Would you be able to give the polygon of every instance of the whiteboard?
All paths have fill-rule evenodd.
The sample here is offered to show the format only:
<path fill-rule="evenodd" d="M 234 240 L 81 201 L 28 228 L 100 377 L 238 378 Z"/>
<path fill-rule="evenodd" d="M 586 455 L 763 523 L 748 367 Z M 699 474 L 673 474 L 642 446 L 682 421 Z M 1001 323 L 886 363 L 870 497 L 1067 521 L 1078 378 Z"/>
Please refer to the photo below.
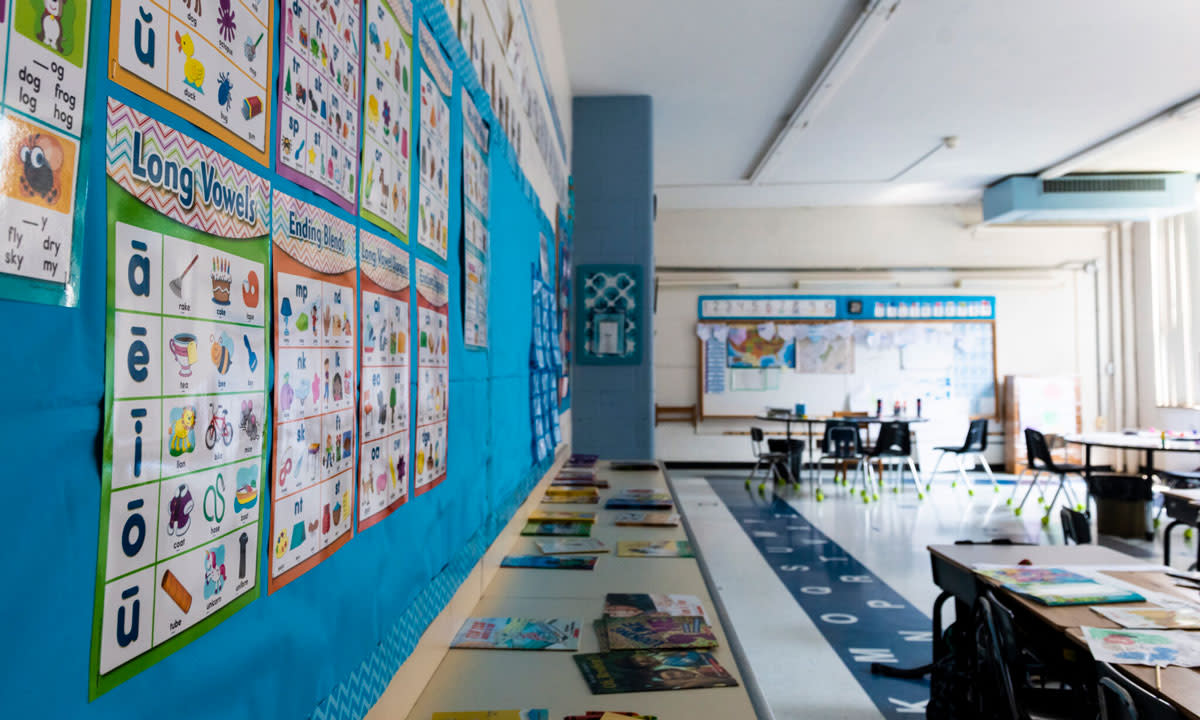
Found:
<path fill-rule="evenodd" d="M 796 321 L 788 331 L 796 337 L 796 368 L 773 368 L 779 382 L 753 383 L 733 382 L 736 371 L 725 363 L 725 341 L 712 338 L 700 341 L 701 417 L 706 418 L 734 417 L 743 418 L 763 414 L 767 407 L 792 408 L 802 402 L 809 416 L 827 416 L 838 410 L 874 412 L 877 400 L 882 400 L 885 413 L 890 414 L 895 402 L 907 403 L 909 414 L 915 414 L 916 398 L 922 398 L 923 409 L 932 409 L 935 405 L 952 406 L 972 417 L 997 415 L 994 323 L 989 320 L 939 321 L 890 321 L 839 323 L 854 326 L 851 336 L 822 343 L 821 330 L 834 326 L 828 323 Z M 750 386 L 753 390 L 733 389 Z"/>

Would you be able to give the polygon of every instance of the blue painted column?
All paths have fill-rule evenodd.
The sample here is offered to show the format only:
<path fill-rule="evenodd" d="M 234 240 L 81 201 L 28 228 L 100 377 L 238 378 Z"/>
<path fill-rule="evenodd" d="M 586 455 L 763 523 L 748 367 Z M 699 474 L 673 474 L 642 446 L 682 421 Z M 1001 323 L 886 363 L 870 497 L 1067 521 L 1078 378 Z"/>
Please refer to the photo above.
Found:
<path fill-rule="evenodd" d="M 654 267 L 652 102 L 649 96 L 575 97 L 573 107 L 573 173 L 575 189 L 575 216 L 573 260 L 576 267 L 589 264 L 632 264 L 642 267 L 640 362 L 634 365 L 590 365 L 579 362 L 573 367 L 572 442 L 575 452 L 599 454 L 603 458 L 649 459 L 654 457 L 653 310 Z M 575 346 L 583 347 L 582 328 L 576 328 Z M 574 302 L 581 302 L 580 292 L 572 295 Z"/>

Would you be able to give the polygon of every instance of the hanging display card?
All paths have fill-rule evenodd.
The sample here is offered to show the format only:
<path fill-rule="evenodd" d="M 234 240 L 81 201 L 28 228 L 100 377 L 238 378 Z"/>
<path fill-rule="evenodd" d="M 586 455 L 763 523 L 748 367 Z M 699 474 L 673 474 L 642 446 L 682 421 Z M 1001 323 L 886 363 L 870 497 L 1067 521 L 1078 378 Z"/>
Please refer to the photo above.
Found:
<path fill-rule="evenodd" d="M 268 182 L 193 140 L 109 98 L 107 106 L 107 230 L 108 256 L 106 393 L 100 529 L 89 694 L 96 697 L 195 639 L 258 596 L 257 563 L 264 467 L 263 446 L 268 355 L 265 339 L 265 315 L 270 293 L 266 275 L 270 218 Z"/>
<path fill-rule="evenodd" d="M 355 319 L 356 246 L 354 226 L 322 210 L 274 190 L 273 261 L 278 299 L 275 309 L 275 379 L 271 537 L 269 592 L 274 592 L 336 551 L 352 534 L 352 502 L 354 497 L 356 366 Z"/>
<path fill-rule="evenodd" d="M 416 440 L 416 457 L 414 479 L 414 495 L 421 495 L 445 479 L 446 474 L 448 411 L 448 325 L 448 275 L 427 262 L 417 261 L 416 268 L 418 361 Z"/>
<path fill-rule="evenodd" d="M 464 247 L 463 260 L 464 288 L 463 327 L 465 344 L 469 347 L 487 348 L 488 343 L 488 252 L 489 238 L 487 225 L 489 194 L 489 175 L 487 155 L 488 139 L 488 127 L 481 117 L 465 88 L 461 94 L 464 125 L 463 162 L 463 225 Z"/>
<path fill-rule="evenodd" d="M 77 299 L 79 264 L 75 228 L 75 207 L 83 203 L 77 192 L 88 52 L 90 1 L 44 3 L 39 0 L 19 0 L 0 9 L 0 56 L 4 56 L 7 70 L 0 108 L 0 151 L 5 159 L 0 168 L 0 230 L 6 240 L 0 260 L 0 297 L 75 306 Z"/>
<path fill-rule="evenodd" d="M 267 164 L 271 107 L 269 87 L 273 70 L 272 22 L 275 3 L 270 0 L 174 0 L 152 3 L 141 0 L 114 0 L 111 20 L 109 69 L 112 79 L 145 98 L 181 116 L 243 152 L 261 164 Z M 62 7 L 71 9 L 70 0 L 62 0 Z"/>
<path fill-rule="evenodd" d="M 448 256 L 449 165 L 450 149 L 449 101 L 453 83 L 452 71 L 448 61 L 428 27 L 421 23 L 418 39 L 422 62 L 420 83 L 418 160 L 420 164 L 419 185 L 417 242 L 444 259 Z"/>
<path fill-rule="evenodd" d="M 410 155 L 412 27 L 413 11 L 411 0 L 367 0 L 367 26 L 365 106 L 360 203 L 361 214 L 406 241 L 408 236 Z"/>
<path fill-rule="evenodd" d="M 388 240 L 363 231 L 360 235 L 361 337 L 362 396 L 359 403 L 361 435 L 358 526 L 360 532 L 381 520 L 406 502 L 408 495 L 410 438 L 408 421 L 410 376 L 410 308 L 409 255 Z"/>
<path fill-rule="evenodd" d="M 361 3 L 357 0 L 294 0 L 282 3 L 282 48 L 279 75 L 279 121 L 276 167 L 279 174 L 326 197 L 349 212 L 354 212 L 358 183 L 360 131 L 359 124 L 361 61 L 359 42 Z"/>

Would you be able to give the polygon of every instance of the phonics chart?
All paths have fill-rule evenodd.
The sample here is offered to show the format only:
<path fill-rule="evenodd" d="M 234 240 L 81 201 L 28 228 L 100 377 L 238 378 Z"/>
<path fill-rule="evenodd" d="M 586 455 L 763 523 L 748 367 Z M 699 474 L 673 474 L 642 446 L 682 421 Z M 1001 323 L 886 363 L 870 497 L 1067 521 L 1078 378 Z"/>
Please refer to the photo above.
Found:
<path fill-rule="evenodd" d="M 488 342 L 488 291 L 489 279 L 488 256 L 489 237 L 487 223 L 489 195 L 489 185 L 487 151 L 488 145 L 488 128 L 465 89 L 461 93 L 464 120 L 463 165 L 463 210 L 464 342 L 469 347 L 487 348 Z"/>
<path fill-rule="evenodd" d="M 361 443 L 359 466 L 359 531 L 369 527 L 386 517 L 408 499 L 410 440 L 409 428 L 410 344 L 409 328 L 411 289 L 409 278 L 409 254 L 386 239 L 364 231 L 360 234 L 361 336 L 362 395 L 359 402 Z"/>
<path fill-rule="evenodd" d="M 361 56 L 359 44 L 361 3 L 357 0 L 290 0 L 282 3 L 280 30 L 282 47 L 279 75 L 279 145 L 276 149 L 276 168 L 279 174 L 321 194 L 350 212 L 356 211 L 355 198 L 358 187 L 360 130 L 359 123 Z"/>
<path fill-rule="evenodd" d="M 0 12 L 0 55 L 4 55 L 7 69 L 0 111 L 0 146 L 3 181 L 0 186 L 0 230 L 3 234 L 3 252 L 0 256 L 0 273 L 52 283 L 63 295 L 72 279 L 75 207 L 88 56 L 90 1 L 67 2 L 63 0 L 12 0 L 10 12 Z M 60 297 L 59 302 L 74 304 L 73 297 Z"/>
<path fill-rule="evenodd" d="M 273 197 L 273 266 L 277 291 L 274 309 L 275 381 L 271 513 L 271 542 L 269 592 L 273 592 L 335 552 L 352 534 L 356 447 L 356 299 L 355 294 L 356 240 L 353 225 L 275 189 Z"/>
<path fill-rule="evenodd" d="M 270 215 L 268 182 L 197 142 L 111 99 L 107 107 L 108 243 L 109 270 L 107 383 L 100 535 L 90 690 L 92 698 L 195 638 L 181 634 L 200 625 L 211 627 L 257 596 L 258 543 L 265 464 L 263 455 L 268 355 L 264 327 L 270 296 L 267 269 Z"/>
<path fill-rule="evenodd" d="M 411 137 L 412 0 L 367 0 L 367 41 L 365 53 L 366 76 L 360 202 L 361 214 L 406 241 L 408 234 Z"/>
<path fill-rule="evenodd" d="M 449 169 L 450 148 L 449 101 L 453 83 L 453 75 L 448 60 L 426 25 L 421 24 L 418 39 L 422 62 L 419 93 L 419 149 L 417 155 L 419 166 L 419 184 L 417 241 L 443 259 L 447 258 L 448 242 Z"/>
<path fill-rule="evenodd" d="M 418 344 L 417 361 L 417 386 L 416 453 L 414 475 L 414 495 L 419 495 L 431 489 L 446 477 L 449 356 L 448 277 L 446 273 L 423 261 L 415 263 L 417 300 L 417 327 L 414 334 Z"/>
<path fill-rule="evenodd" d="M 272 0 L 114 0 L 110 36 L 110 71 L 112 79 L 189 120 L 263 164 L 267 164 L 271 105 L 270 82 L 273 52 L 270 30 L 275 4 Z M 68 8 L 71 0 L 60 0 Z"/>

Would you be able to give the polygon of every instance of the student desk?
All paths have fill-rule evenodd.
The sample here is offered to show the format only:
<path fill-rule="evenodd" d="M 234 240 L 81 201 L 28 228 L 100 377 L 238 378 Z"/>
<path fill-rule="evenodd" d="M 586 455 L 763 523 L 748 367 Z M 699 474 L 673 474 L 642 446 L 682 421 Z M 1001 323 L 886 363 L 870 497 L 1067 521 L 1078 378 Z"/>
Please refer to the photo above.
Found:
<path fill-rule="evenodd" d="M 1068 434 L 1063 436 L 1064 442 L 1083 446 L 1085 451 L 1085 477 L 1090 477 L 1092 464 L 1091 459 L 1093 447 L 1102 447 L 1111 449 L 1141 451 L 1145 452 L 1145 461 L 1141 471 L 1147 475 L 1154 475 L 1154 457 L 1156 452 L 1200 453 L 1200 442 L 1192 439 L 1161 439 L 1115 432 L 1092 432 L 1079 434 Z"/>
<path fill-rule="evenodd" d="M 1164 511 L 1173 520 L 1165 528 L 1163 537 L 1164 547 L 1164 564 L 1169 565 L 1171 552 L 1171 532 L 1177 525 L 1184 524 L 1193 527 L 1200 526 L 1200 489 L 1181 489 L 1165 488 L 1159 491 L 1164 500 Z M 1197 565 L 1200 565 L 1200 546 L 1197 550 Z"/>
<path fill-rule="evenodd" d="M 1014 565 L 1025 559 L 1042 566 L 1087 566 L 1130 567 L 1145 564 L 1119 552 L 1093 545 L 1067 546 L 939 545 L 928 547 L 935 583 L 956 599 L 960 613 L 969 613 L 976 597 L 986 588 L 992 588 L 1014 607 L 1023 610 L 1022 616 L 1043 624 L 1047 629 L 1061 634 L 1076 647 L 1087 652 L 1080 625 L 1115 629 L 1119 626 L 1084 606 L 1049 607 L 1002 589 L 997 581 L 977 575 L 972 568 L 979 563 Z M 1161 689 L 1156 693 L 1192 720 L 1200 720 L 1200 672 L 1194 669 L 1171 666 L 1161 670 Z M 1179 589 L 1170 577 L 1158 572 L 1134 572 L 1114 570 L 1106 573 L 1120 580 L 1155 591 L 1175 595 L 1194 602 L 1200 599 L 1195 591 Z M 1155 670 L 1149 666 L 1121 665 L 1122 669 L 1151 692 L 1155 692 Z M 1133 608 L 1139 604 L 1122 604 Z"/>
<path fill-rule="evenodd" d="M 927 418 L 902 416 L 850 416 L 844 417 L 802 416 L 792 413 L 771 415 L 767 414 L 755 416 L 755 419 L 770 422 L 785 422 L 785 432 L 789 454 L 791 450 L 791 427 L 793 423 L 807 425 L 810 480 L 815 481 L 815 474 L 820 472 L 814 441 L 815 436 L 813 427 L 817 424 L 824 424 L 831 421 L 853 421 L 861 426 L 889 422 L 901 422 L 911 424 L 927 422 Z"/>

